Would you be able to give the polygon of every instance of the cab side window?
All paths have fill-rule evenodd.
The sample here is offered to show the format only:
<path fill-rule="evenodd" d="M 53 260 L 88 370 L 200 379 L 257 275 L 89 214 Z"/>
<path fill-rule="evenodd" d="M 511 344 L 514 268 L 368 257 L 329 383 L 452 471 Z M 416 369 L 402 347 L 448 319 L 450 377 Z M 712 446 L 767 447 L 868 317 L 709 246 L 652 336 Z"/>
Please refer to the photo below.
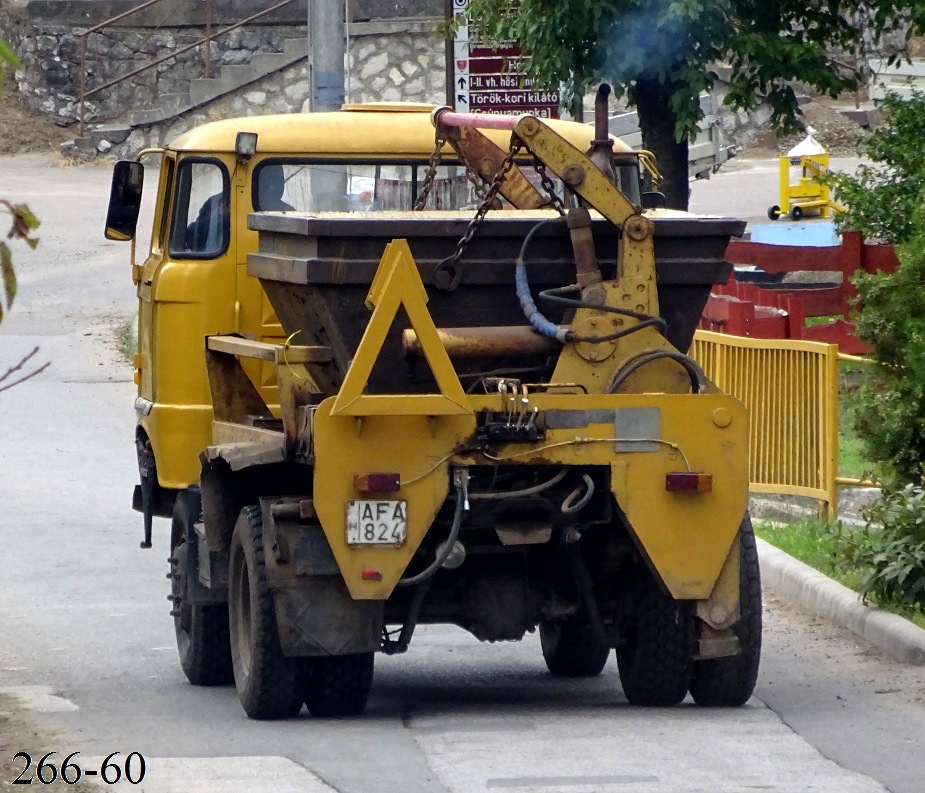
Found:
<path fill-rule="evenodd" d="M 195 161 L 185 160 L 180 163 L 175 180 L 176 188 L 170 238 L 170 255 L 179 258 L 214 258 L 223 254 L 227 249 L 229 242 L 230 212 L 230 190 L 228 174 L 223 164 L 213 161 Z"/>
<path fill-rule="evenodd" d="M 334 211 L 370 212 L 412 209 L 417 195 L 422 188 L 427 168 L 427 162 L 414 163 L 302 162 L 273 159 L 258 165 L 253 178 L 253 205 L 256 210 L 313 212 Z M 471 186 L 462 167 L 440 165 L 425 208 L 455 209 L 474 204 L 476 199 L 471 195 Z"/>

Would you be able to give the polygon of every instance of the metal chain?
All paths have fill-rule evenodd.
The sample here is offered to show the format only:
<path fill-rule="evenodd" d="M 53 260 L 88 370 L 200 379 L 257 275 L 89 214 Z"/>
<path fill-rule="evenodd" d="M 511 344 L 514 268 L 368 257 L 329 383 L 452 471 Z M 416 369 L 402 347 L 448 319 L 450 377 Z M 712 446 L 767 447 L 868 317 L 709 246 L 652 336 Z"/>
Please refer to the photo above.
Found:
<path fill-rule="evenodd" d="M 547 173 L 545 165 L 534 152 L 533 154 L 533 165 L 534 169 L 539 176 L 542 184 L 550 200 L 552 206 L 562 217 L 566 214 L 562 198 L 556 193 L 555 184 L 551 178 Z"/>
<path fill-rule="evenodd" d="M 421 190 L 413 207 L 413 211 L 418 211 L 423 210 L 433 186 L 437 170 L 442 158 L 442 150 L 448 139 L 438 136 L 435 138 L 435 150 L 430 154 L 428 169 Z"/>
<path fill-rule="evenodd" d="M 466 163 L 465 172 L 466 177 L 472 186 L 475 197 L 480 201 L 484 201 L 485 196 L 488 188 L 483 180 L 472 168 L 468 167 Z"/>
<path fill-rule="evenodd" d="M 516 157 L 523 145 L 519 138 L 513 138 L 509 151 L 486 193 L 473 218 L 470 222 L 465 232 L 459 241 L 453 254 L 441 262 L 438 268 L 453 264 L 459 261 L 498 194 L 505 177 L 512 168 Z"/>

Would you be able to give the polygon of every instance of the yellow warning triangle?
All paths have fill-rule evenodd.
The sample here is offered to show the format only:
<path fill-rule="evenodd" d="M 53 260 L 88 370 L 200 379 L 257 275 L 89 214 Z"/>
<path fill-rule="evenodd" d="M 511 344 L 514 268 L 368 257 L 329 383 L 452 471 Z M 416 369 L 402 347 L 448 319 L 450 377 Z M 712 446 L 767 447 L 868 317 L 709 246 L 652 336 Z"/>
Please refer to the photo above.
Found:
<path fill-rule="evenodd" d="M 331 415 L 359 416 L 372 415 L 464 415 L 473 413 L 451 361 L 438 335 L 436 327 L 426 307 L 427 299 L 426 291 L 406 239 L 395 239 L 387 245 L 366 299 L 366 304 L 373 312 L 331 411 Z M 440 390 L 440 394 L 412 395 L 367 395 L 363 393 L 393 322 L 402 305 L 419 340 L 425 356 Z"/>

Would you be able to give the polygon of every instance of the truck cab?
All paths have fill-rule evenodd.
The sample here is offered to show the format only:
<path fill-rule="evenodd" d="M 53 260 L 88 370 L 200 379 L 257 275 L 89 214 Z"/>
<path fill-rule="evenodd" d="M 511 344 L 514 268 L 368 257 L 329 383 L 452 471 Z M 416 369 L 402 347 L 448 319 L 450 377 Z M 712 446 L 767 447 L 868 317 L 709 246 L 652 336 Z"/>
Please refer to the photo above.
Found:
<path fill-rule="evenodd" d="M 412 209 L 434 165 L 425 209 L 458 209 L 475 206 L 479 194 L 450 146 L 435 147 L 432 105 L 410 103 L 347 105 L 339 112 L 237 118 L 208 123 L 187 132 L 163 148 L 146 150 L 115 166 L 106 231 L 107 238 L 132 242 L 132 275 L 139 301 L 135 374 L 137 386 L 135 439 L 141 483 L 135 488 L 133 506 L 145 515 L 145 547 L 150 547 L 152 516 L 170 517 L 177 494 L 200 479 L 199 453 L 211 442 L 212 406 L 203 351 L 206 336 L 231 334 L 258 341 L 284 342 L 282 329 L 257 279 L 246 274 L 247 255 L 257 249 L 257 233 L 249 227 L 248 216 L 260 211 L 347 211 L 360 214 Z M 135 262 L 134 243 L 144 180 L 143 157 L 159 157 L 151 243 L 139 264 Z M 267 404 L 277 404 L 274 365 L 257 360 L 245 362 L 246 374 Z M 587 151 L 594 137 L 593 129 L 577 122 L 555 121 L 549 125 L 576 147 Z M 627 145 L 615 140 L 614 147 L 628 165 L 625 188 L 638 192 L 639 163 Z M 506 151 L 509 135 L 490 129 L 486 136 Z"/>

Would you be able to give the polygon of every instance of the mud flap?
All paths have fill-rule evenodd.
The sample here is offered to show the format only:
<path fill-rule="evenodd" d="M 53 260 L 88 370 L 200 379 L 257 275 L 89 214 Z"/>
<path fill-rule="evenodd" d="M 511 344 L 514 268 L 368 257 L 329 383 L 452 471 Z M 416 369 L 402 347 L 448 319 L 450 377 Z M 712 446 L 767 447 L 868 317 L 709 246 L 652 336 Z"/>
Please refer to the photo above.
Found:
<path fill-rule="evenodd" d="M 276 591 L 274 595 L 281 647 L 284 655 L 292 657 L 326 655 L 340 655 L 376 651 L 380 648 L 383 624 L 383 601 L 352 600 L 341 576 L 306 576 L 299 581 L 299 588 Z"/>

